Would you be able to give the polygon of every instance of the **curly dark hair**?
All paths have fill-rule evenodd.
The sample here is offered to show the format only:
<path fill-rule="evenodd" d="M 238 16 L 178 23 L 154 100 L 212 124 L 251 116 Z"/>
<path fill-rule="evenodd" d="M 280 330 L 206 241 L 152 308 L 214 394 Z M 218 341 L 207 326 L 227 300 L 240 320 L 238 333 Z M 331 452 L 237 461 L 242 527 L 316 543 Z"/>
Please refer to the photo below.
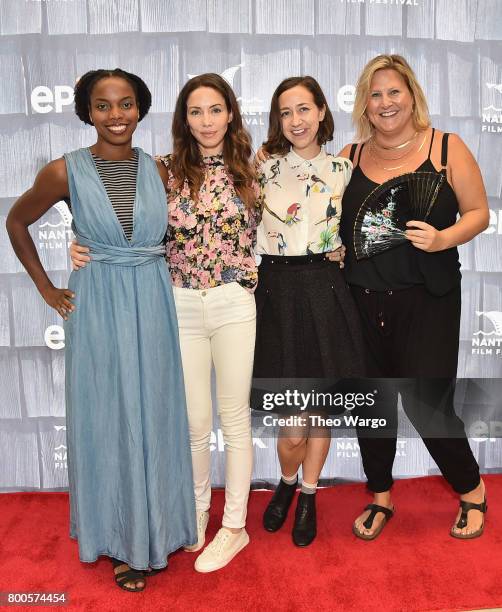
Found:
<path fill-rule="evenodd" d="M 136 75 L 117 68 L 112 70 L 100 69 L 88 71 L 77 82 L 74 88 L 74 98 L 76 115 L 86 124 L 92 125 L 89 112 L 90 106 L 90 99 L 92 91 L 97 82 L 104 78 L 117 77 L 124 79 L 129 83 L 135 92 L 136 100 L 139 110 L 139 121 L 141 121 L 147 114 L 151 106 L 152 98 L 150 90 L 144 81 Z"/>
<path fill-rule="evenodd" d="M 332 140 L 334 131 L 334 122 L 332 114 L 329 108 L 324 94 L 318 82 L 312 76 L 300 76 L 296 77 L 290 77 L 282 81 L 276 89 L 272 97 L 269 118 L 269 124 L 267 141 L 263 143 L 263 148 L 270 154 L 277 154 L 284 155 L 290 150 L 290 142 L 283 136 L 279 105 L 279 98 L 282 93 L 296 86 L 302 86 L 310 92 L 318 109 L 325 108 L 325 116 L 319 126 L 317 137 L 318 144 L 322 145 Z"/>

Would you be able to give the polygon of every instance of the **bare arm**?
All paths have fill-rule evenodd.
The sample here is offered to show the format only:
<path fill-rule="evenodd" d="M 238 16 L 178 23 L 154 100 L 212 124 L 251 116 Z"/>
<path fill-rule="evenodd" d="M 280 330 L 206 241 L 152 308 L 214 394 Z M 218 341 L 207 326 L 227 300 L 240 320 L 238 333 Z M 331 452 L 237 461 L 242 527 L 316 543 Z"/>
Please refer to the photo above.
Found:
<path fill-rule="evenodd" d="M 41 263 L 33 241 L 28 231 L 28 227 L 36 221 L 56 203 L 61 200 L 69 197 L 68 181 L 65 163 L 63 159 L 58 159 L 46 165 L 38 174 L 32 187 L 17 200 L 9 212 L 6 223 L 6 227 L 14 250 L 18 258 L 32 279 L 41 295 L 50 306 L 54 308 L 66 319 L 66 312 L 70 312 L 75 308 L 68 298 L 74 297 L 73 293 L 66 289 L 56 289 L 47 275 Z"/>
<path fill-rule="evenodd" d="M 489 211 L 486 193 L 479 167 L 470 150 L 456 134 L 451 134 L 448 143 L 448 168 L 452 186 L 459 204 L 460 219 L 453 225 L 443 230 L 439 231 L 428 224 L 423 222 L 413 221 L 408 222 L 407 226 L 416 226 L 418 230 L 408 230 L 407 235 L 416 247 L 429 252 L 444 250 L 468 242 L 487 227 L 489 222 Z"/>
<path fill-rule="evenodd" d="M 451 173 L 452 186 L 459 202 L 459 210 L 461 217 L 454 226 L 443 230 L 443 236 L 446 245 L 445 249 L 467 242 L 486 229 L 489 223 L 489 208 L 485 188 L 479 167 L 471 152 L 456 133 L 449 136 L 449 162 Z"/>

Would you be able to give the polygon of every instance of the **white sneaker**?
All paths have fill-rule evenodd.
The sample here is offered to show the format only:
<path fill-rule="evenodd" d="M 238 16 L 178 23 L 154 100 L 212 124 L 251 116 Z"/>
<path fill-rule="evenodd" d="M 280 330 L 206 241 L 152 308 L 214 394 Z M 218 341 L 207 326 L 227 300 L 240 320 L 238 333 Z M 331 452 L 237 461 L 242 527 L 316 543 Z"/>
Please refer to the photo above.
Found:
<path fill-rule="evenodd" d="M 205 573 L 214 571 L 224 567 L 249 543 L 249 536 L 244 528 L 238 533 L 232 533 L 229 529 L 222 527 L 218 532 L 213 540 L 197 558 L 195 564 L 195 568 L 198 572 Z"/>
<path fill-rule="evenodd" d="M 197 541 L 197 543 L 193 545 L 184 547 L 183 550 L 187 552 L 196 552 L 200 550 L 204 545 L 205 541 L 205 534 L 209 519 L 209 511 L 196 511 Z"/>

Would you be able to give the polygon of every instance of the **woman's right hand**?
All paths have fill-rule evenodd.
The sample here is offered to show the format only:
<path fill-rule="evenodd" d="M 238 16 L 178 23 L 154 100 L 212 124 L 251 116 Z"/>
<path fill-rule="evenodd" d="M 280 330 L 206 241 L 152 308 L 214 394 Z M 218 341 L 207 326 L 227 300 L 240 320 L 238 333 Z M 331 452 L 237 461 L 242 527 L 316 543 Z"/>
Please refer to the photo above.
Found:
<path fill-rule="evenodd" d="M 79 245 L 74 239 L 71 244 L 70 251 L 70 255 L 72 263 L 72 270 L 78 270 L 86 266 L 91 259 L 89 255 L 89 247 Z"/>
<path fill-rule="evenodd" d="M 260 147 L 256 153 L 254 160 L 255 165 L 258 166 L 262 163 L 266 162 L 270 157 L 270 156 L 265 150 L 262 145 Z"/>
<path fill-rule="evenodd" d="M 75 298 L 75 294 L 67 288 L 61 289 L 51 286 L 41 292 L 42 296 L 48 305 L 55 309 L 64 320 L 68 320 L 68 315 L 75 310 L 75 305 L 69 300 Z"/>

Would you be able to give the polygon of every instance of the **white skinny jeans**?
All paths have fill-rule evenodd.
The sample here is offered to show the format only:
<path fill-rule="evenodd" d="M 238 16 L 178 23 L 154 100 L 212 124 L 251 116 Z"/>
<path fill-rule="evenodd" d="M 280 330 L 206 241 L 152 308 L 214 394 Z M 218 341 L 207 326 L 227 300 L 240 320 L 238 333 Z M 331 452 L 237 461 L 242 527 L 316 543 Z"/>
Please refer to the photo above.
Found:
<path fill-rule="evenodd" d="M 210 438 L 212 427 L 211 370 L 214 363 L 216 379 L 217 408 L 225 444 L 225 506 L 222 525 L 229 528 L 245 527 L 253 458 L 249 399 L 253 366 L 256 323 L 256 311 L 254 297 L 235 281 L 205 290 L 188 289 L 173 287 L 179 327 L 180 343 L 184 376 L 192 456 L 196 509 L 202 511 L 209 510 L 211 497 L 210 462 Z"/>

